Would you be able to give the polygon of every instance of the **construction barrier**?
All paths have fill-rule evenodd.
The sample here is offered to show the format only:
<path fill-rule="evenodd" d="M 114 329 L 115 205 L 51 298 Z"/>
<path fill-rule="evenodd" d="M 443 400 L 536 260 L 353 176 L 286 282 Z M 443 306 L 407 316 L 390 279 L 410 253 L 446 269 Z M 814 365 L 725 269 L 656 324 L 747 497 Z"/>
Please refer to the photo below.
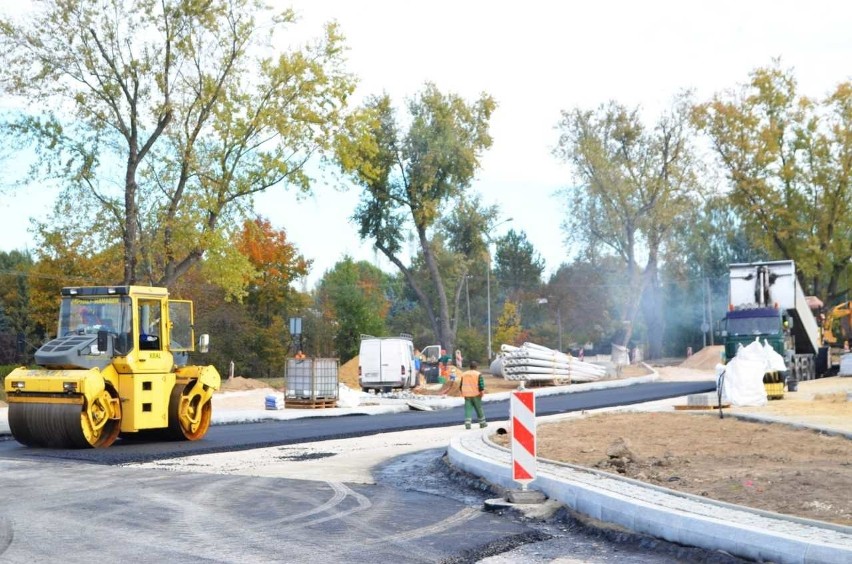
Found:
<path fill-rule="evenodd" d="M 512 443 L 511 447 L 512 463 L 512 480 L 521 483 L 523 487 L 534 480 L 536 475 L 536 437 L 535 398 L 534 391 L 514 391 L 511 396 L 510 408 L 511 412 Z"/>

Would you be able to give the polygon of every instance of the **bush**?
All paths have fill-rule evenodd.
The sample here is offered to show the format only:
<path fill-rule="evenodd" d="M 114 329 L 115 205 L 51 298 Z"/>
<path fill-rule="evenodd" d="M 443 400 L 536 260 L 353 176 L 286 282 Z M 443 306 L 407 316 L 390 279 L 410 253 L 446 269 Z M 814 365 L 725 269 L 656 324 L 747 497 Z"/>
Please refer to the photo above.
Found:
<path fill-rule="evenodd" d="M 481 370 L 488 370 L 489 364 L 487 357 L 487 337 L 475 329 L 460 328 L 456 336 L 456 348 L 461 349 L 463 356 L 463 361 L 465 366 L 469 366 L 470 360 L 475 360 L 480 363 Z"/>

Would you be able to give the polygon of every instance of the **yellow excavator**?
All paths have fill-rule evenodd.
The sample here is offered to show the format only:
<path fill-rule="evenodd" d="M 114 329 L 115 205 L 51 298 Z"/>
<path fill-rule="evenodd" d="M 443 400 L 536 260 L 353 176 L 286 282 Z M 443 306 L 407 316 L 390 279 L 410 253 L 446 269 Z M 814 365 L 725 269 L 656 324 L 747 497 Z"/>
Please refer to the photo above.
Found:
<path fill-rule="evenodd" d="M 823 322 L 823 340 L 825 344 L 834 347 L 842 348 L 846 342 L 852 338 L 852 302 L 843 302 L 830 309 Z"/>
<path fill-rule="evenodd" d="M 220 387 L 220 375 L 214 366 L 187 366 L 189 353 L 195 350 L 192 301 L 170 299 L 166 288 L 135 286 L 95 286 L 62 288 L 57 337 L 44 344 L 35 354 L 36 369 L 18 368 L 6 376 L 4 385 L 11 433 L 17 441 L 27 446 L 61 448 L 106 448 L 122 435 L 158 430 L 157 435 L 174 440 L 199 440 L 206 434 L 211 422 L 213 393 Z M 208 352 L 209 336 L 200 335 L 199 352 Z"/>
<path fill-rule="evenodd" d="M 822 339 L 824 344 L 829 347 L 829 365 L 833 374 L 839 369 L 841 356 L 849 352 L 849 346 L 852 339 L 852 301 L 847 301 L 834 306 L 826 313 L 822 323 Z"/>

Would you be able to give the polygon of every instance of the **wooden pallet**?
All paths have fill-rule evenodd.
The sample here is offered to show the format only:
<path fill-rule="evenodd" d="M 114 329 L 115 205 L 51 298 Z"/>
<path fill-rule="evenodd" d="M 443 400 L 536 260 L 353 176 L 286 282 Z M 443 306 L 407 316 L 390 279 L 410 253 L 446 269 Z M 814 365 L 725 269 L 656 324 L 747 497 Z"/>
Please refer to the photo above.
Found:
<path fill-rule="evenodd" d="M 719 409 L 720 406 L 716 405 L 675 405 L 674 408 L 676 410 L 700 410 Z M 725 409 L 730 407 L 730 404 L 722 404 L 721 408 Z"/>
<path fill-rule="evenodd" d="M 337 399 L 309 399 L 305 400 L 297 399 L 285 399 L 285 408 L 304 409 L 320 409 L 336 407 Z"/>

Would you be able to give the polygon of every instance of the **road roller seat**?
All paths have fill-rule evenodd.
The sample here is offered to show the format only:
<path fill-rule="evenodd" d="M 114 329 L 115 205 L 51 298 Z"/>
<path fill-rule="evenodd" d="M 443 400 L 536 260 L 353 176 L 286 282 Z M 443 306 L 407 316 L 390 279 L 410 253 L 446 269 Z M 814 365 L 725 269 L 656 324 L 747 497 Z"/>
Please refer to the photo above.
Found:
<path fill-rule="evenodd" d="M 140 335 L 140 341 L 139 346 L 140 350 L 146 350 L 150 351 L 155 350 L 160 350 L 159 337 L 155 335 L 143 334 Z"/>

